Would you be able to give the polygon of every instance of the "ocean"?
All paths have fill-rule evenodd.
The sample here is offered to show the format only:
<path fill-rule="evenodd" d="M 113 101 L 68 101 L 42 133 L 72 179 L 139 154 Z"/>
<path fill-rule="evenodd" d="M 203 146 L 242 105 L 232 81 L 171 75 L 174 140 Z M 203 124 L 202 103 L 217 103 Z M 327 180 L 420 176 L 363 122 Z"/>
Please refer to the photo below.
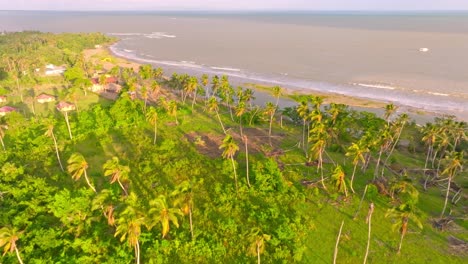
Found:
<path fill-rule="evenodd" d="M 278 85 L 293 89 L 336 93 L 387 102 L 393 102 L 399 105 L 454 115 L 468 121 L 468 12 L 423 13 L 307 12 L 288 12 L 278 13 L 256 12 L 242 13 L 182 12 L 70 12 L 34 11 L 0 11 L 0 30 L 12 31 L 25 30 L 37 30 L 51 32 L 102 32 L 121 40 L 110 48 L 116 55 L 144 63 L 149 63 L 164 68 L 166 72 L 219 75 L 224 74 L 239 83 L 258 83 Z"/>

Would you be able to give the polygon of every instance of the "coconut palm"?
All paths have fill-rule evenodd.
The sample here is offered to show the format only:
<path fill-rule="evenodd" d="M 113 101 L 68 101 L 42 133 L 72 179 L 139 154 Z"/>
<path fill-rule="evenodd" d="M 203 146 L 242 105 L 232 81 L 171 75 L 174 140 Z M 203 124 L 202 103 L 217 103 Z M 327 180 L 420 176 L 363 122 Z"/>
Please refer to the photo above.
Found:
<path fill-rule="evenodd" d="M 180 209 L 183 214 L 189 216 L 190 231 L 192 239 L 194 239 L 193 224 L 192 214 L 193 210 L 193 200 L 192 183 L 188 181 L 184 181 L 176 187 L 175 191 L 172 192 L 170 196 L 175 197 L 174 204 L 174 206 L 179 206 Z"/>
<path fill-rule="evenodd" d="M 383 164 L 382 170 L 381 177 L 383 177 L 386 165 L 395 148 L 398 144 L 404 127 L 406 123 L 407 123 L 409 119 L 408 115 L 404 113 L 399 116 L 395 123 L 396 136 L 392 136 L 392 139 L 395 138 L 391 144 L 392 144 L 391 148 Z"/>
<path fill-rule="evenodd" d="M 234 174 L 236 190 L 237 195 L 238 193 L 238 184 L 237 179 L 236 164 L 234 158 L 234 156 L 239 149 L 238 145 L 235 142 L 231 135 L 227 134 L 223 141 L 222 145 L 218 148 L 223 150 L 222 157 L 226 159 L 230 159 L 231 160 Z"/>
<path fill-rule="evenodd" d="M 236 107 L 235 112 L 236 115 L 239 119 L 240 133 L 241 137 L 243 136 L 242 121 L 243 116 L 247 110 L 246 107 L 245 102 L 241 101 Z"/>
<path fill-rule="evenodd" d="M 211 96 L 215 96 L 217 93 L 217 91 L 220 85 L 220 81 L 218 76 L 216 75 L 212 77 L 211 84 L 212 85 L 211 90 Z"/>
<path fill-rule="evenodd" d="M 7 126 L 5 121 L 2 117 L 0 120 L 0 142 L 4 151 L 6 150 L 5 145 L 3 140 L 5 135 L 5 130 L 6 130 L 8 126 Z"/>
<path fill-rule="evenodd" d="M 408 226 L 409 220 L 413 221 L 421 230 L 423 226 L 415 212 L 416 208 L 414 204 L 408 203 L 404 203 L 397 207 L 388 210 L 385 216 L 395 219 L 396 221 L 393 226 L 394 230 L 398 228 L 400 233 L 400 240 L 397 252 L 398 255 L 401 251 L 403 240 L 408 230 Z"/>
<path fill-rule="evenodd" d="M 444 161 L 445 165 L 445 169 L 442 173 L 442 175 L 447 175 L 448 182 L 447 189 L 445 197 L 444 206 L 440 217 L 442 218 L 444 215 L 447 206 L 448 198 L 450 193 L 451 183 L 453 179 L 457 173 L 462 171 L 463 167 L 463 160 L 464 152 L 458 152 L 452 151 L 446 155 Z"/>
<path fill-rule="evenodd" d="M 302 101 L 297 108 L 297 111 L 298 115 L 302 118 L 303 122 L 303 127 L 302 140 L 303 148 L 306 153 L 306 157 L 307 156 L 306 143 L 305 138 L 306 122 L 308 118 L 310 111 L 307 101 Z"/>
<path fill-rule="evenodd" d="M 142 86 L 144 87 L 141 87 L 140 91 L 141 97 L 144 101 L 144 107 L 143 112 L 146 113 L 147 106 L 147 102 L 149 97 L 148 90 L 146 87 L 147 86 Z"/>
<path fill-rule="evenodd" d="M 102 210 L 104 216 L 107 220 L 108 225 L 113 226 L 115 225 L 115 208 L 113 204 L 112 197 L 112 193 L 109 189 L 105 189 L 101 191 L 93 198 L 91 208 L 92 212 L 93 211 L 100 209 Z"/>
<path fill-rule="evenodd" d="M 219 107 L 217 99 L 213 96 L 212 95 L 208 101 L 207 108 L 209 112 L 215 112 L 222 129 L 224 133 L 225 135 L 226 133 L 226 131 L 223 124 L 219 114 Z"/>
<path fill-rule="evenodd" d="M 335 169 L 332 175 L 332 179 L 333 179 L 338 192 L 341 192 L 345 194 L 345 198 L 346 197 L 348 196 L 347 185 L 345 179 L 345 174 L 342 167 L 339 164 Z"/>
<path fill-rule="evenodd" d="M 52 120 L 50 120 L 46 123 L 47 129 L 44 135 L 53 139 L 55 149 L 58 162 L 60 167 L 63 172 L 64 170 L 64 169 L 60 158 L 58 146 L 56 138 L 54 132 L 54 124 Z M 1 134 L 1 130 L 0 132 Z"/>
<path fill-rule="evenodd" d="M 248 139 L 247 135 L 244 135 L 242 138 L 244 142 L 245 146 L 246 164 L 246 178 L 248 186 L 251 187 L 250 183 L 249 174 L 249 160 L 248 143 Z"/>
<path fill-rule="evenodd" d="M 161 79 L 164 73 L 162 68 L 160 67 L 157 68 L 153 70 L 153 74 L 154 78 L 159 79 Z"/>
<path fill-rule="evenodd" d="M 157 81 L 153 81 L 150 86 L 150 87 L 152 94 L 154 100 L 157 100 L 159 95 L 161 91 L 161 86 Z"/>
<path fill-rule="evenodd" d="M 364 259 L 363 264 L 366 264 L 370 246 L 371 236 L 371 231 L 372 215 L 374 211 L 374 203 L 371 202 L 369 206 L 368 214 L 366 220 L 367 225 L 368 223 L 368 237 L 367 242 L 366 251 Z"/>
<path fill-rule="evenodd" d="M 390 118 L 392 115 L 392 114 L 396 112 L 397 108 L 393 103 L 391 103 L 385 106 L 385 108 L 384 118 L 387 122 L 388 126 L 390 123 Z"/>
<path fill-rule="evenodd" d="M 274 86 L 272 91 L 273 95 L 276 99 L 275 108 L 278 108 L 279 100 L 280 97 L 282 93 L 282 88 L 279 86 Z"/>
<path fill-rule="evenodd" d="M 266 105 L 264 112 L 269 118 L 269 136 L 270 146 L 271 144 L 271 139 L 272 125 L 274 117 L 276 111 L 276 107 L 273 103 L 269 102 L 267 102 Z"/>
<path fill-rule="evenodd" d="M 71 156 L 68 160 L 68 165 L 67 170 L 71 175 L 73 179 L 77 181 L 84 175 L 86 181 L 89 187 L 96 193 L 97 193 L 96 189 L 93 187 L 89 180 L 87 173 L 88 164 L 82 154 L 78 153 L 75 153 L 71 155 Z"/>
<path fill-rule="evenodd" d="M 311 155 L 309 155 L 309 162 L 310 162 L 312 158 L 318 159 L 318 169 L 320 172 L 321 178 L 321 182 L 324 189 L 326 190 L 326 187 L 324 182 L 323 167 L 323 154 L 328 143 L 330 137 L 328 133 L 327 134 L 325 130 L 325 126 L 323 123 L 319 123 L 310 131 L 312 135 L 309 139 L 312 144 L 310 149 Z"/>
<path fill-rule="evenodd" d="M 157 136 L 157 129 L 158 113 L 155 107 L 149 107 L 149 109 L 146 114 L 146 118 L 150 123 L 150 124 L 154 126 L 154 135 L 153 144 L 156 144 Z"/>
<path fill-rule="evenodd" d="M 141 228 L 145 223 L 145 219 L 140 212 L 138 212 L 135 208 L 131 206 L 127 206 L 124 210 L 120 215 L 116 222 L 116 231 L 114 235 L 115 237 L 120 236 L 120 241 L 122 242 L 127 239 L 130 246 L 134 248 L 135 254 L 135 259 L 137 264 L 141 263 L 140 262 L 140 247 L 139 238 L 141 234 Z"/>
<path fill-rule="evenodd" d="M 271 238 L 271 236 L 263 233 L 262 232 L 259 228 L 253 228 L 247 236 L 247 238 L 250 242 L 250 245 L 248 250 L 248 254 L 253 256 L 257 256 L 257 264 L 261 264 L 261 255 L 265 250 L 265 241 L 269 241 Z"/>
<path fill-rule="evenodd" d="M 174 117 L 176 125 L 180 124 L 179 123 L 178 121 L 177 114 L 178 106 L 176 101 L 174 100 L 170 100 L 168 103 L 166 100 L 162 100 L 162 102 L 166 110 L 169 115 Z"/>
<path fill-rule="evenodd" d="M 249 108 L 252 108 L 252 102 L 255 98 L 254 95 L 254 91 L 251 89 L 245 89 L 243 92 L 242 97 L 245 102 L 249 104 Z"/>
<path fill-rule="evenodd" d="M 73 139 L 72 134 L 72 133 L 69 121 L 68 112 L 69 111 L 62 111 L 63 114 L 66 122 L 69 134 L 70 139 Z"/>
<path fill-rule="evenodd" d="M 352 143 L 345 155 L 349 157 L 352 157 L 353 171 L 350 182 L 350 188 L 353 193 L 355 193 L 354 189 L 353 188 L 353 183 L 356 170 L 357 167 L 359 163 L 360 160 L 363 165 L 366 161 L 364 155 L 370 151 L 367 147 L 365 147 L 361 141 L 357 143 Z"/>
<path fill-rule="evenodd" d="M 170 229 L 170 222 L 177 227 L 179 227 L 178 219 L 177 216 L 181 216 L 183 214 L 179 208 L 173 208 L 169 207 L 166 198 L 167 197 L 163 195 L 159 195 L 156 199 L 150 201 L 150 205 L 151 207 L 149 211 L 149 215 L 151 216 L 151 223 L 148 225 L 150 230 L 156 223 L 160 223 L 162 227 L 162 236 L 163 238 L 169 233 Z"/>
<path fill-rule="evenodd" d="M 17 245 L 17 242 L 22 232 L 18 232 L 15 228 L 8 227 L 4 227 L 0 229 L 0 247 L 4 247 L 4 251 L 3 256 L 9 252 L 12 253 L 14 250 L 18 259 L 19 263 L 23 264 L 23 262 L 20 256 Z"/>
<path fill-rule="evenodd" d="M 209 76 L 207 74 L 203 74 L 201 77 L 200 82 L 203 86 L 205 90 L 205 93 L 206 99 L 209 98 L 209 93 L 207 87 L 207 86 L 209 83 Z"/>
<path fill-rule="evenodd" d="M 435 125 L 431 123 L 427 123 L 424 127 L 422 127 L 421 131 L 423 135 L 422 140 L 428 148 L 427 154 L 426 156 L 425 165 L 424 169 L 426 170 L 427 168 L 428 162 L 432 156 L 432 155 L 434 151 L 434 146 L 436 142 L 437 136 L 437 129 Z"/>
<path fill-rule="evenodd" d="M 386 125 L 384 129 L 380 132 L 379 137 L 377 140 L 377 145 L 379 145 L 379 152 L 374 173 L 374 179 L 375 179 L 380 171 L 379 168 L 380 168 L 380 164 L 382 157 L 383 153 L 389 148 L 392 142 L 392 135 L 391 135 L 389 126 Z"/>
<path fill-rule="evenodd" d="M 111 160 L 106 161 L 103 166 L 104 174 L 104 176 L 109 177 L 110 177 L 110 182 L 111 184 L 117 182 L 127 197 L 128 193 L 125 187 L 123 186 L 122 181 L 127 181 L 129 176 L 130 168 L 127 166 L 121 165 L 118 158 L 114 156 Z"/>

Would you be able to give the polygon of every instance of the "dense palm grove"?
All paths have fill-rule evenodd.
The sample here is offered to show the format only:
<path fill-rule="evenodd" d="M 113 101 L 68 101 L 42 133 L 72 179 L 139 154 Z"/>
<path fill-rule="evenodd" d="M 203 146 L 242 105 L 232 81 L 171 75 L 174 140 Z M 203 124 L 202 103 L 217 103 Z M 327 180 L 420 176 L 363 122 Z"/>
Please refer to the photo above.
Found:
<path fill-rule="evenodd" d="M 85 49 L 114 41 L 100 34 L 51 34 L 24 32 L 0 36 L 0 95 L 6 95 L 18 110 L 1 117 L 0 136 L 0 245 L 4 250 L 3 263 L 174 263 L 287 263 L 428 262 L 463 262 L 465 254 L 459 247 L 466 246 L 466 198 L 464 191 L 466 176 L 463 171 L 467 146 L 467 124 L 450 117 L 438 118 L 434 123 L 419 127 L 393 105 L 388 105 L 382 118 L 370 113 L 353 111 L 341 104 L 325 104 L 321 96 L 299 96 L 297 107 L 282 109 L 278 107 L 283 90 L 279 87 L 271 88 L 272 101 L 263 106 L 253 105 L 255 90 L 231 86 L 227 77 L 175 75 L 165 78 L 162 71 L 143 64 L 137 72 L 133 68 L 115 66 L 106 73 L 118 79 L 123 88 L 118 95 L 103 91 L 100 98 L 88 91 L 92 74 L 106 71 L 97 59 L 88 60 L 81 52 Z M 53 105 L 36 109 L 35 98 L 41 90 L 76 105 L 75 111 L 57 111 Z M 42 77 L 35 69 L 47 63 L 67 66 L 64 76 Z M 464 243 L 455 245 L 446 242 L 449 237 Z M 99 98 L 94 103 L 84 103 L 90 98 Z M 98 79 L 105 86 L 106 78 Z"/>

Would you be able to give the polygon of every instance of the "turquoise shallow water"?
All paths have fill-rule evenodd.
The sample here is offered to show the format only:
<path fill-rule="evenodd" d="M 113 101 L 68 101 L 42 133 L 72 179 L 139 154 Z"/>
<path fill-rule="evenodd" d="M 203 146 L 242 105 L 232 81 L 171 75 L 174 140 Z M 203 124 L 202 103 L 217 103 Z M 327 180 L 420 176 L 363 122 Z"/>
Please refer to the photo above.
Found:
<path fill-rule="evenodd" d="M 171 13 L 135 12 L 17 12 L 0 11 L 0 30 L 21 30 L 30 29 L 55 32 L 101 31 L 122 39 L 111 48 L 117 55 L 164 67 L 168 71 L 219 74 L 227 74 L 239 81 L 277 84 L 292 88 L 326 91 L 394 102 L 404 105 L 445 113 L 453 114 L 468 120 L 468 14 L 463 13 L 308 13 Z"/>

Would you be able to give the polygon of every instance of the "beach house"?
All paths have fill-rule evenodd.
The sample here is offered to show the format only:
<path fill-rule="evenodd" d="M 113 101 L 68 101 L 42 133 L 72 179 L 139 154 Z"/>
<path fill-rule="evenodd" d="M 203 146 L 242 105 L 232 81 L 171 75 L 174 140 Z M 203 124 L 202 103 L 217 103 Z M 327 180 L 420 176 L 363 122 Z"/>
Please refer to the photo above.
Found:
<path fill-rule="evenodd" d="M 7 97 L 5 96 L 0 96 L 0 103 L 3 103 L 7 102 Z"/>
<path fill-rule="evenodd" d="M 2 106 L 4 107 L 0 107 L 0 116 L 4 116 L 9 113 L 16 111 L 16 108 L 15 108 L 8 106 Z"/>
<path fill-rule="evenodd" d="M 51 95 L 45 94 L 43 93 L 36 97 L 37 102 L 42 104 L 45 103 L 51 102 L 55 101 L 55 97 Z"/>
<path fill-rule="evenodd" d="M 100 79 L 98 78 L 92 78 L 91 80 L 92 86 L 88 89 L 91 90 L 93 92 L 99 92 L 106 91 L 110 91 L 110 90 L 114 91 L 117 89 L 120 93 L 121 87 L 118 83 L 118 79 L 115 77 L 110 76 L 105 78 L 104 84 L 101 84 Z"/>
<path fill-rule="evenodd" d="M 63 102 L 59 102 L 56 107 L 58 111 L 66 112 L 71 111 L 76 109 L 75 105 L 67 102 L 61 101 Z"/>

